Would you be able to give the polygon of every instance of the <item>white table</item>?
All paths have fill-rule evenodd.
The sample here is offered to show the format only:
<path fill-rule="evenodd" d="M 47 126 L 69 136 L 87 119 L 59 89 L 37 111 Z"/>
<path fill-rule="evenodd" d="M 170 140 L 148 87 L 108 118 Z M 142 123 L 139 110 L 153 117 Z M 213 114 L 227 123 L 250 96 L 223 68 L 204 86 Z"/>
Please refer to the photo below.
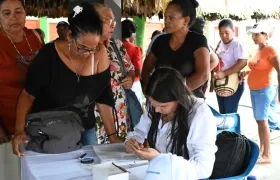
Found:
<path fill-rule="evenodd" d="M 79 150 L 67 153 L 57 154 L 45 154 L 37 153 L 30 151 L 26 151 L 24 157 L 21 157 L 21 172 L 22 180 L 68 180 L 72 179 L 77 180 L 93 180 L 92 173 L 92 164 L 88 165 L 84 165 L 79 162 L 79 157 L 85 153 L 87 153 L 86 157 L 90 157 L 94 158 L 94 164 L 98 164 L 102 161 L 103 162 L 113 162 L 123 164 L 125 168 L 130 171 L 129 175 L 129 179 L 134 180 L 143 180 L 147 169 L 147 161 L 139 160 L 136 155 L 130 154 L 125 153 L 125 148 L 123 143 L 116 144 L 111 144 L 97 145 L 93 147 L 92 145 L 86 146 Z M 134 160 L 136 156 L 137 160 Z M 94 151 L 95 148 L 96 154 Z"/>
<path fill-rule="evenodd" d="M 26 151 L 24 157 L 21 157 L 21 170 L 22 180 L 67 180 L 71 179 L 80 180 L 92 180 L 91 173 L 87 170 L 80 166 L 80 162 L 78 158 L 83 154 L 87 152 L 87 157 L 93 157 L 95 163 L 99 163 L 99 158 L 95 154 L 92 146 L 86 146 L 79 150 L 67 153 L 57 154 L 45 154 L 37 153 L 30 151 Z"/>

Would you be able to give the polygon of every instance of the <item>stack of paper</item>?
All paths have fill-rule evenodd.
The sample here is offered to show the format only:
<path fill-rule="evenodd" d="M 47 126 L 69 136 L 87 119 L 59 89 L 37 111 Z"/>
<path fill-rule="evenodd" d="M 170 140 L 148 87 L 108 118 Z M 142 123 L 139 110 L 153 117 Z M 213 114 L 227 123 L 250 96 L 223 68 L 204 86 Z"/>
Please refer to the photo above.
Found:
<path fill-rule="evenodd" d="M 94 145 L 93 147 L 96 154 L 100 159 L 101 163 L 109 162 L 128 161 L 141 161 L 135 154 L 127 153 L 125 151 L 125 147 L 124 143 L 113 143 L 115 144 L 110 144 Z"/>
<path fill-rule="evenodd" d="M 129 179 L 132 180 L 143 180 L 145 176 L 148 166 L 149 161 L 139 159 L 135 154 L 127 153 L 125 151 L 125 147 L 123 143 L 114 143 L 116 144 L 95 145 L 93 147 L 96 154 L 99 158 L 101 162 L 101 164 L 112 164 L 112 162 L 118 166 L 125 169 L 125 170 L 129 171 Z M 95 173 L 96 169 L 92 171 Z"/>

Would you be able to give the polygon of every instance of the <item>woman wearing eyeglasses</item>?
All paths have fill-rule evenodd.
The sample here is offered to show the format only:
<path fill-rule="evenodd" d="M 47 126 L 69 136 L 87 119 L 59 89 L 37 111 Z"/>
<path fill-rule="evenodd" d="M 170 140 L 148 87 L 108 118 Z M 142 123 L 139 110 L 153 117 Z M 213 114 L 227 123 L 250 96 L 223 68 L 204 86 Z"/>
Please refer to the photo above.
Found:
<path fill-rule="evenodd" d="M 110 82 L 109 60 L 104 45 L 99 44 L 102 32 L 102 22 L 96 11 L 92 7 L 91 5 L 86 3 L 80 6 L 76 6 L 73 13 L 69 15 L 68 20 L 70 24 L 68 35 L 68 41 L 58 40 L 53 43 L 49 43 L 43 47 L 30 67 L 28 71 L 24 88 L 20 94 L 17 107 L 16 126 L 16 134 L 13 142 L 14 148 L 14 153 L 20 156 L 24 154 L 18 150 L 19 143 L 25 140 L 25 134 L 24 130 L 26 117 L 29 112 L 34 113 L 49 110 L 71 104 L 76 101 L 77 97 L 86 95 L 90 100 L 95 102 L 99 109 L 107 133 L 113 135 L 109 137 L 110 142 L 120 142 L 120 139 L 113 133 L 116 132 L 113 118 L 112 107 L 114 104 Z M 88 115 L 84 124 L 85 131 L 82 135 L 82 139 L 83 145 L 86 145 L 95 143 L 94 119 L 94 107 L 95 103 L 92 103 L 88 109 Z"/>
<path fill-rule="evenodd" d="M 127 110 L 126 97 L 124 89 L 131 89 L 134 81 L 135 72 L 134 71 L 134 67 L 126 50 L 121 41 L 116 39 L 114 41 L 116 50 L 113 45 L 112 37 L 116 24 L 114 14 L 110 8 L 103 4 L 94 4 L 94 6 L 97 10 L 103 21 L 103 31 L 101 39 L 101 43 L 102 43 L 107 47 L 107 51 L 110 62 L 111 80 L 111 85 L 114 96 L 117 115 L 118 134 L 120 138 L 125 138 L 130 128 L 130 116 Z M 104 121 L 102 117 L 100 119 L 99 112 L 98 114 L 99 109 L 96 109 L 97 124 L 96 122 L 97 131 L 98 143 L 106 143 L 106 132 L 104 129 L 103 123 Z M 124 69 L 128 75 L 125 77 L 123 77 L 122 64 L 121 66 L 120 57 L 124 65 Z"/>

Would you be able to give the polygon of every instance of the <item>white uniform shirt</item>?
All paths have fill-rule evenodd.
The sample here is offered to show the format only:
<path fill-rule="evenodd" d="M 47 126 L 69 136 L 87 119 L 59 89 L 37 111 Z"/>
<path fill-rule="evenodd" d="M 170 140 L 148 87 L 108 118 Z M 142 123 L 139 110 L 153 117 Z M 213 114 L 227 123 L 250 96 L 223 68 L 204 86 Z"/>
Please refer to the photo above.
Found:
<path fill-rule="evenodd" d="M 197 172 L 197 177 L 200 179 L 208 178 L 212 173 L 214 163 L 215 159 L 215 155 L 217 148 L 215 144 L 217 131 L 216 122 L 214 117 L 210 109 L 206 103 L 204 103 L 204 100 L 197 100 L 192 109 L 188 119 L 189 129 L 189 133 L 187 137 L 187 146 L 189 154 L 189 160 L 176 156 L 176 161 L 181 164 L 185 164 L 186 163 L 193 168 L 186 169 L 183 165 L 181 170 L 187 173 L 194 173 L 187 170 L 195 169 Z M 169 153 L 172 145 L 168 146 L 170 139 L 171 128 L 172 126 L 171 122 L 167 123 L 162 126 L 162 121 L 160 120 L 158 128 L 157 140 L 155 146 L 157 150 L 161 153 Z M 137 140 L 138 142 L 143 143 L 147 138 L 148 134 L 151 124 L 151 120 L 147 114 L 143 114 L 141 118 L 139 123 L 135 126 L 134 131 L 129 133 L 127 137 L 127 141 L 132 138 Z"/>

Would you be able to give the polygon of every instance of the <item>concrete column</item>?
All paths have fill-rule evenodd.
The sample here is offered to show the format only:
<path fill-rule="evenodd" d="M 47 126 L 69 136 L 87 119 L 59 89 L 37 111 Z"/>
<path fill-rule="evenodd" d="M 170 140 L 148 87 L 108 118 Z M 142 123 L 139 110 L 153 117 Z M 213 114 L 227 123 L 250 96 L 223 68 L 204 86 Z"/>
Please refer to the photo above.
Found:
<path fill-rule="evenodd" d="M 44 41 L 47 42 L 49 41 L 49 26 L 47 18 L 48 19 L 47 17 L 41 17 L 40 19 L 39 17 L 39 22 L 40 30 L 41 28 L 44 32 L 45 33 L 45 37 Z"/>

